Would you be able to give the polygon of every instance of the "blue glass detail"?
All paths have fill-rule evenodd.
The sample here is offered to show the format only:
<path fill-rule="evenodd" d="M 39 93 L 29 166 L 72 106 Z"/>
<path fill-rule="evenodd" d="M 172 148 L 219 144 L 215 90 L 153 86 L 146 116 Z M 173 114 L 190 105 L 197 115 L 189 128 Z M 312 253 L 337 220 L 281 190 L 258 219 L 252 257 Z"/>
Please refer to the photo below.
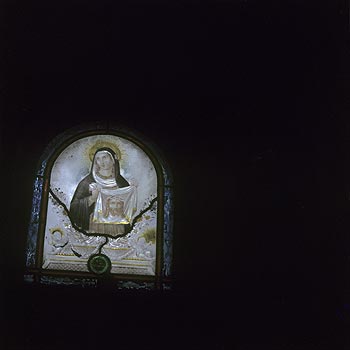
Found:
<path fill-rule="evenodd" d="M 173 179 L 170 172 L 168 167 L 164 167 L 164 164 L 162 164 L 162 169 L 164 182 L 164 186 L 172 186 L 173 184 Z"/>
<path fill-rule="evenodd" d="M 31 215 L 28 235 L 26 257 L 26 267 L 34 267 L 36 263 L 36 248 L 38 236 L 39 223 L 41 203 L 42 198 L 43 182 L 43 178 L 37 177 L 34 184 L 34 191 L 33 198 Z"/>
<path fill-rule="evenodd" d="M 172 266 L 173 244 L 172 230 L 173 228 L 173 207 L 172 188 L 168 187 L 164 187 L 164 228 L 163 257 L 163 276 L 166 277 L 170 276 L 172 271 Z"/>

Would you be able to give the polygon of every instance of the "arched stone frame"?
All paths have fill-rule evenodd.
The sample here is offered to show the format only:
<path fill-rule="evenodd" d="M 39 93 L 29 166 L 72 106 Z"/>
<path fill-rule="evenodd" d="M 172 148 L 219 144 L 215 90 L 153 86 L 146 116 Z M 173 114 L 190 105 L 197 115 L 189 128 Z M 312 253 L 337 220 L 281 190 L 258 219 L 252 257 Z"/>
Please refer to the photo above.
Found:
<path fill-rule="evenodd" d="M 75 285 L 96 286 L 102 281 L 106 280 L 106 276 L 97 276 L 90 272 L 53 271 L 44 269 L 42 265 L 43 255 L 46 218 L 50 189 L 50 178 L 53 165 L 58 156 L 70 145 L 76 141 L 88 136 L 113 135 L 129 141 L 144 151 L 151 161 L 155 169 L 157 178 L 157 200 L 156 267 L 154 276 L 121 274 L 109 274 L 108 279 L 115 282 L 116 288 L 168 289 L 171 285 L 172 270 L 173 220 L 173 180 L 170 169 L 161 152 L 153 143 L 134 131 L 114 123 L 89 123 L 70 129 L 59 135 L 48 145 L 39 161 L 34 183 L 32 208 L 29 226 L 26 254 L 26 264 L 25 281 L 44 284 L 58 284 Z"/>

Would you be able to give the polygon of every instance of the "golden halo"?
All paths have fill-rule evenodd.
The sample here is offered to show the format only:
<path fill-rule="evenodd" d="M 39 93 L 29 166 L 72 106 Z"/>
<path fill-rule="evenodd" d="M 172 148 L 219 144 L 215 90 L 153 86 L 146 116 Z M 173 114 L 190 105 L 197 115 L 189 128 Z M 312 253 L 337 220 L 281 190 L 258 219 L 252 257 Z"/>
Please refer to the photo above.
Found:
<path fill-rule="evenodd" d="M 106 141 L 99 140 L 90 148 L 89 153 L 89 157 L 91 162 L 92 161 L 95 154 L 98 149 L 105 148 L 109 148 L 114 151 L 119 162 L 121 159 L 121 152 L 119 148 L 118 148 L 116 144 Z"/>

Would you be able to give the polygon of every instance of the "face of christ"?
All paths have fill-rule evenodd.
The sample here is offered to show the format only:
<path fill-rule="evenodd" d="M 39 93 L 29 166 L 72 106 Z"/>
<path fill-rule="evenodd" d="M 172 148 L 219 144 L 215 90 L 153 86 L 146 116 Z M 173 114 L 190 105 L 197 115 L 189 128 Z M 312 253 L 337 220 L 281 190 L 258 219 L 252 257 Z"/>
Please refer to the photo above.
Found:
<path fill-rule="evenodd" d="M 125 217 L 124 210 L 124 203 L 120 198 L 114 197 L 110 197 L 107 199 L 106 206 L 106 215 L 104 216 L 108 216 L 108 214 L 112 214 L 110 215 L 113 216 Z"/>

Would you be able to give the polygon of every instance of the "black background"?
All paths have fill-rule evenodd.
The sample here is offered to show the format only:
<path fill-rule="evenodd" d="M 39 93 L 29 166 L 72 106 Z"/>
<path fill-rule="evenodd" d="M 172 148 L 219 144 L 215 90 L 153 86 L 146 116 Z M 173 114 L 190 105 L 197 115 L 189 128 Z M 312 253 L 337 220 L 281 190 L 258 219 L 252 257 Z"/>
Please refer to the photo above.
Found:
<path fill-rule="evenodd" d="M 134 1 L 3 1 L 1 5 L 1 128 L 3 214 L 1 218 L 2 334 L 3 349 L 92 349 L 104 347 L 131 349 L 348 349 L 347 329 L 349 316 L 350 197 L 349 48 L 349 17 L 346 1 Z M 33 180 L 38 159 L 46 146 L 57 134 L 82 123 L 95 120 L 116 121 L 145 135 L 162 149 L 172 169 L 175 180 L 174 273 L 174 291 L 166 294 L 122 293 L 109 289 L 95 291 L 77 288 L 29 287 L 22 284 L 26 233 L 30 212 Z"/>

